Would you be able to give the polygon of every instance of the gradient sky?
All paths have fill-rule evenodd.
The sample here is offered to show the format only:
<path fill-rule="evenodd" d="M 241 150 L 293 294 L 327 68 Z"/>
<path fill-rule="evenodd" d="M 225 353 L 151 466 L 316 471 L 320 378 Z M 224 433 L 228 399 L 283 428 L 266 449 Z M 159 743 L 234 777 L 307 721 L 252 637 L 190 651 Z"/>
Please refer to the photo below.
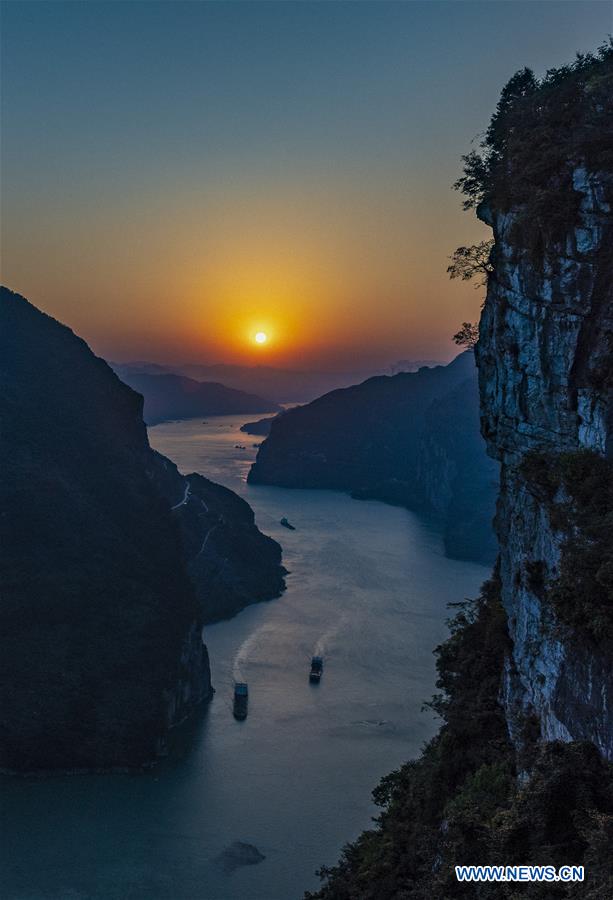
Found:
<path fill-rule="evenodd" d="M 408 357 L 449 359 L 455 351 L 449 337 L 461 321 L 477 317 L 481 293 L 446 277 L 447 256 L 455 246 L 487 236 L 487 230 L 464 212 L 451 185 L 459 173 L 461 156 L 486 126 L 503 83 L 524 64 L 541 72 L 601 43 L 613 28 L 611 2 L 539 2 L 273 3 L 119 2 L 3 3 L 2 106 L 2 281 L 84 336 L 96 352 L 111 359 L 255 363 L 336 368 L 375 366 Z M 260 349 L 250 340 L 257 329 L 269 332 L 270 342 Z"/>

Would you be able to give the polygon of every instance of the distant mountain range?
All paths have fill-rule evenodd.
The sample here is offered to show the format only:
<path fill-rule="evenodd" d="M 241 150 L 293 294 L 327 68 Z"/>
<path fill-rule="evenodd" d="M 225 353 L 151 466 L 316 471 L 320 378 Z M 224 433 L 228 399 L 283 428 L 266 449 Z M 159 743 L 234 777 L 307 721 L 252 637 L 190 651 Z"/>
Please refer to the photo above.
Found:
<path fill-rule="evenodd" d="M 130 368 L 117 367 L 116 371 L 122 380 L 144 397 L 144 419 L 149 426 L 163 421 L 204 416 L 226 415 L 243 413 L 248 414 L 275 411 L 280 408 L 275 401 L 268 399 L 214 382 L 201 382 L 181 375 L 161 373 L 157 374 L 133 372 Z"/>
<path fill-rule="evenodd" d="M 393 375 L 401 373 L 409 373 L 416 372 L 421 368 L 433 368 L 442 364 L 440 360 L 422 360 L 402 359 L 389 366 L 389 371 L 384 373 Z"/>
<path fill-rule="evenodd" d="M 487 457 L 479 428 L 477 376 L 473 352 L 464 352 L 448 365 L 421 369 L 417 372 L 370 378 L 363 383 L 329 393 L 310 403 L 287 411 L 261 427 L 270 427 L 270 435 L 261 446 L 249 476 L 250 483 L 302 488 L 329 488 L 349 491 L 355 498 L 375 498 L 420 511 L 439 522 L 444 532 L 446 552 L 451 556 L 491 563 L 495 557 L 496 547 L 492 525 L 498 481 L 497 464 Z"/>
<path fill-rule="evenodd" d="M 421 365 L 437 365 L 432 361 L 401 360 L 384 371 L 358 370 L 343 373 L 331 372 L 290 370 L 265 366 L 211 365 L 179 364 L 166 366 L 144 361 L 111 364 L 115 371 L 129 384 L 136 375 L 182 375 L 200 382 L 216 382 L 230 388 L 255 394 L 273 401 L 273 406 L 266 407 L 266 411 L 274 409 L 277 403 L 306 403 L 332 390 L 356 384 L 375 374 L 395 374 L 400 371 L 416 371 Z"/>

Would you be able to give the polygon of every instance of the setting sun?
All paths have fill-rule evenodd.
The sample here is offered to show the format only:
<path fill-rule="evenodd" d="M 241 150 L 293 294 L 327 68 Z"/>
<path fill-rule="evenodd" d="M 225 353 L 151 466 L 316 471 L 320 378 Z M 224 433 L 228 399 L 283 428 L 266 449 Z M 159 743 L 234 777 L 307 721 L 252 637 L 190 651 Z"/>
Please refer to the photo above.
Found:
<path fill-rule="evenodd" d="M 266 333 L 261 331 L 255 334 L 255 339 L 256 343 L 261 344 L 262 344 L 266 343 L 268 338 Z"/>

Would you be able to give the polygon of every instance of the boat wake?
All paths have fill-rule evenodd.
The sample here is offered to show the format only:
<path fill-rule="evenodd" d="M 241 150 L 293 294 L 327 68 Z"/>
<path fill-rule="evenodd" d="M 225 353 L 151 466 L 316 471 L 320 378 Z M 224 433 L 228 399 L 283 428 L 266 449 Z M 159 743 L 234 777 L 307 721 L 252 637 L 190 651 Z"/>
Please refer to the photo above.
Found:
<path fill-rule="evenodd" d="M 246 665 L 252 653 L 265 633 L 269 630 L 266 626 L 262 626 L 251 633 L 242 643 L 239 647 L 234 658 L 232 670 L 233 678 L 235 682 L 242 682 L 247 681 L 246 674 Z"/>
<path fill-rule="evenodd" d="M 323 633 L 316 643 L 313 652 L 313 656 L 320 656 L 329 655 L 331 648 L 335 645 L 335 640 L 341 630 L 342 630 L 348 619 L 348 614 L 343 614 Z"/>

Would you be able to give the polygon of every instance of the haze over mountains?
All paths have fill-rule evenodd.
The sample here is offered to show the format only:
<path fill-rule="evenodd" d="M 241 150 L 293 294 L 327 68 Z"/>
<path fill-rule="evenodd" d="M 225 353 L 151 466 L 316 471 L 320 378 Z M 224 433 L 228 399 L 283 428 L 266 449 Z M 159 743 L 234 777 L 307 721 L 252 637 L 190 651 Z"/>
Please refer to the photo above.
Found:
<path fill-rule="evenodd" d="M 140 374 L 119 370 L 122 380 L 144 396 L 144 419 L 148 425 L 154 425 L 163 421 L 204 416 L 226 415 L 243 413 L 247 414 L 278 410 L 278 406 L 274 401 L 214 382 L 200 382 L 184 376 L 173 374 Z"/>
<path fill-rule="evenodd" d="M 302 403 L 309 402 L 329 391 L 359 383 L 376 374 L 394 374 L 413 371 L 424 365 L 437 365 L 437 361 L 404 359 L 394 363 L 384 370 L 361 369 L 347 372 L 309 371 L 292 370 L 265 366 L 246 366 L 221 364 L 211 365 L 183 364 L 161 365 L 156 363 L 141 361 L 110 364 L 123 380 L 132 385 L 137 376 L 181 375 L 199 382 L 216 382 L 228 388 L 257 395 L 272 402 L 264 411 L 275 409 L 275 404 L 289 402 Z M 228 409 L 226 413 L 249 411 Z"/>

